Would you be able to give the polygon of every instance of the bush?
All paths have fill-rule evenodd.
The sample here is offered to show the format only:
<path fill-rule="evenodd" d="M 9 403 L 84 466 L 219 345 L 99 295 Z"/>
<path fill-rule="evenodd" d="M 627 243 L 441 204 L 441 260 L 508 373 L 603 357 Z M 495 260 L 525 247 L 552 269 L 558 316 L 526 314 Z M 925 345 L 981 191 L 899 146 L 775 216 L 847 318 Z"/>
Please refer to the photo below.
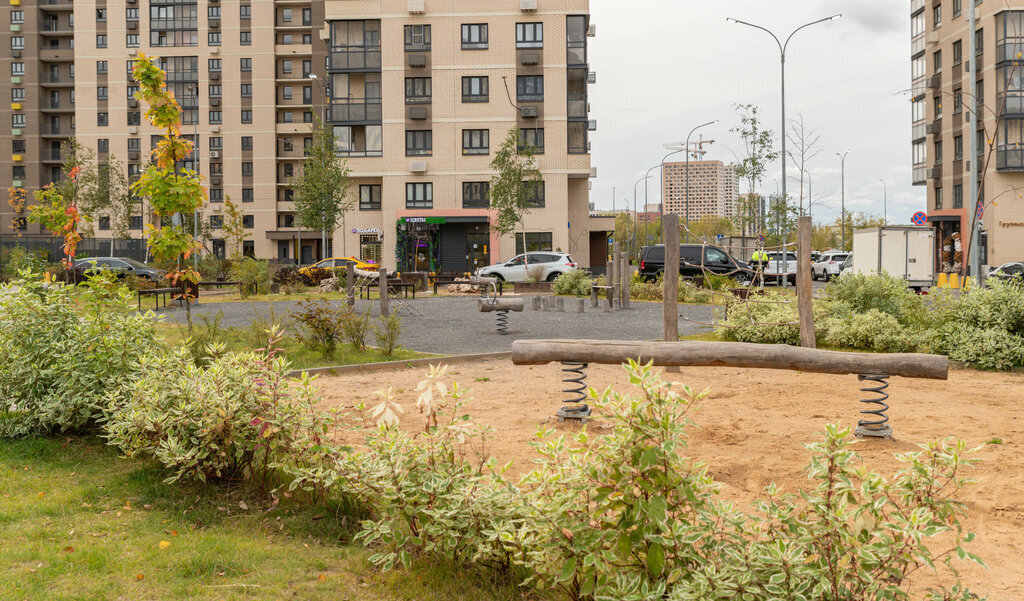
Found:
<path fill-rule="evenodd" d="M 371 326 L 369 315 L 369 307 L 365 314 L 361 315 L 350 309 L 343 313 L 341 317 L 341 328 L 344 337 L 354 350 L 359 351 L 365 350 L 367 337 Z"/>
<path fill-rule="evenodd" d="M 885 273 L 878 275 L 871 275 L 856 273 L 849 273 L 834 279 L 825 287 L 824 296 L 846 307 L 851 313 L 865 313 L 873 309 L 894 316 L 900 324 L 922 327 L 927 318 L 924 304 L 920 296 L 909 289 L 905 281 L 900 278 Z"/>
<path fill-rule="evenodd" d="M 140 361 L 155 352 L 157 347 L 152 314 L 137 313 L 134 296 L 125 287 L 111 283 L 82 286 L 79 307 L 62 286 L 44 286 L 36 274 L 26 279 L 0 287 L 0 436 L 19 436 L 88 429 L 94 427 L 109 396 L 116 394 L 120 385 L 138 371 Z"/>
<path fill-rule="evenodd" d="M 319 352 L 326 357 L 333 357 L 338 342 L 343 336 L 343 314 L 326 300 L 307 300 L 298 302 L 298 309 L 292 313 L 292 317 L 299 326 L 296 339 L 307 348 Z"/>
<path fill-rule="evenodd" d="M 308 267 L 301 275 L 304 285 L 316 287 L 324 280 L 335 277 L 335 273 L 332 269 L 320 267 Z"/>
<path fill-rule="evenodd" d="M 750 302 L 739 303 L 729 308 L 728 315 L 724 320 L 720 320 L 719 334 L 723 340 L 743 342 L 798 345 L 800 341 L 798 311 L 795 299 L 791 296 L 776 292 L 770 292 Z"/>
<path fill-rule="evenodd" d="M 575 269 L 559 275 L 552 283 L 552 289 L 555 294 L 582 297 L 590 296 L 590 289 L 592 282 L 590 276 L 585 270 L 579 269 Z"/>
<path fill-rule="evenodd" d="M 964 322 L 954 322 L 941 327 L 936 334 L 936 349 L 953 360 L 959 361 L 976 368 L 987 370 L 1007 370 L 1024 365 L 1024 336 L 1013 334 L 1002 328 L 980 328 Z"/>
<path fill-rule="evenodd" d="M 1012 283 L 991 282 L 988 288 L 975 288 L 963 292 L 958 296 L 951 294 L 938 294 L 933 296 L 935 308 L 933 312 L 934 331 L 931 336 L 934 349 L 956 360 L 978 368 L 1003 370 L 1024 365 L 1024 297 L 1019 286 Z"/>
<path fill-rule="evenodd" d="M 21 246 L 15 246 L 11 248 L 0 247 L 0 258 L 2 258 L 2 271 L 0 271 L 0 279 L 10 281 L 18 279 L 20 272 L 27 270 L 33 273 L 42 273 L 48 267 L 45 251 L 29 251 Z"/>
<path fill-rule="evenodd" d="M 266 294 L 269 287 L 268 261 L 247 257 L 232 264 L 229 276 L 231 280 L 240 282 L 241 296 L 246 297 L 252 294 Z"/>
<path fill-rule="evenodd" d="M 877 352 L 905 352 L 917 349 L 921 341 L 919 333 L 899 323 L 895 316 L 873 308 L 864 313 L 843 314 L 822 320 L 821 331 L 816 333 L 830 346 L 869 350 Z"/>
<path fill-rule="evenodd" d="M 401 331 L 401 321 L 396 312 L 392 312 L 388 317 L 381 316 L 378 324 L 374 325 L 374 337 L 377 343 L 378 350 L 386 357 L 391 357 L 398 346 L 398 341 Z"/>

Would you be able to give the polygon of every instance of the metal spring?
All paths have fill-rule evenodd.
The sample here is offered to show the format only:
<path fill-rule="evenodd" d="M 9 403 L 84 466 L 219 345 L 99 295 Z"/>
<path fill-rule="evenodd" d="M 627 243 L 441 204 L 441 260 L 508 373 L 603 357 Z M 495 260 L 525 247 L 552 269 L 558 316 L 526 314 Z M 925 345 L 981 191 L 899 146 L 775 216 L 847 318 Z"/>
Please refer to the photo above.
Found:
<path fill-rule="evenodd" d="M 859 401 L 876 407 L 861 410 L 862 415 L 870 415 L 877 419 L 865 419 L 859 420 L 855 435 L 871 437 L 892 438 L 892 428 L 887 424 L 888 420 L 886 413 L 889 407 L 886 402 L 890 397 L 885 391 L 889 385 L 887 381 L 890 376 L 883 374 L 873 375 L 861 374 L 857 377 L 860 382 L 869 381 L 873 382 L 877 385 L 868 385 L 861 388 L 861 392 L 869 392 L 877 394 L 877 398 L 863 399 Z"/>
<path fill-rule="evenodd" d="M 496 328 L 498 334 L 505 335 L 509 334 L 508 325 L 508 310 L 498 310 L 496 313 Z"/>
<path fill-rule="evenodd" d="M 563 400 L 564 405 L 559 409 L 558 414 L 559 421 L 566 419 L 579 419 L 585 423 L 591 412 L 589 406 L 584 402 L 587 397 L 586 375 L 585 370 L 589 363 L 571 362 L 562 362 L 562 370 L 565 375 L 562 380 L 566 387 L 561 391 L 574 396 Z"/>

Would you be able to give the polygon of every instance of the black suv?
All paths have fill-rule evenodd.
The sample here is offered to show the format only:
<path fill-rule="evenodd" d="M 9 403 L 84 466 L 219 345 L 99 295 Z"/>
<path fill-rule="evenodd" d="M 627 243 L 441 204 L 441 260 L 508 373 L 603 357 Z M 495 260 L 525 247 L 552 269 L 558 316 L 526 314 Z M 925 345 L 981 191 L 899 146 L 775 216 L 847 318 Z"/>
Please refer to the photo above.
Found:
<path fill-rule="evenodd" d="M 713 246 L 694 244 L 681 244 L 679 274 L 683 277 L 694 279 L 702 278 L 705 270 L 715 274 L 729 275 L 742 283 L 750 281 L 754 272 L 744 263 L 733 258 L 721 248 Z M 642 246 L 640 257 L 640 275 L 649 281 L 653 281 L 665 271 L 665 245 Z"/>

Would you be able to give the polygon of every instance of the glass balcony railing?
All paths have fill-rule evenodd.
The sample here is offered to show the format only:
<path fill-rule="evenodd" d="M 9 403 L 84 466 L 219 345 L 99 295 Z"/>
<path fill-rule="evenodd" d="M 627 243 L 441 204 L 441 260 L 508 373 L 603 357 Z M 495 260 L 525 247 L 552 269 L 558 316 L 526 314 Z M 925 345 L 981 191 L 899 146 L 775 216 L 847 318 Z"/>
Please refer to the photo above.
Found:
<path fill-rule="evenodd" d="M 332 50 L 330 54 L 329 70 L 380 70 L 381 66 L 381 52 L 380 47 L 359 47 L 352 48 Z"/>
<path fill-rule="evenodd" d="M 1009 146 L 1001 146 L 997 147 L 997 170 L 1014 171 L 1024 171 L 1024 149 L 1015 145 Z"/>
<path fill-rule="evenodd" d="M 358 98 L 354 98 L 347 101 L 339 101 L 335 100 L 331 105 L 331 120 L 336 123 L 343 122 L 376 122 L 378 123 L 382 121 L 382 106 L 380 98 L 364 99 Z"/>

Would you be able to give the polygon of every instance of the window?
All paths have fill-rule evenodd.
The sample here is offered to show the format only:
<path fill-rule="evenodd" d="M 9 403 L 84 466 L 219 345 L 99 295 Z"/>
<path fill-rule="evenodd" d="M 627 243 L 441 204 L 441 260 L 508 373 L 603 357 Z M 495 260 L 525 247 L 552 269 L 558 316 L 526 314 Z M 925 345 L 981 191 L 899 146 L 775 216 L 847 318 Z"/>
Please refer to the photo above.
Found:
<path fill-rule="evenodd" d="M 526 189 L 526 196 L 524 200 L 524 205 L 528 207 L 539 208 L 543 208 L 545 205 L 545 188 L 543 180 L 538 182 L 523 182 L 523 184 Z"/>
<path fill-rule="evenodd" d="M 126 8 L 126 20 L 130 22 L 139 20 L 139 8 Z"/>
<path fill-rule="evenodd" d="M 293 74 L 293 60 L 282 60 L 281 65 L 281 70 L 283 74 Z"/>
<path fill-rule="evenodd" d="M 537 76 L 531 75 L 529 76 L 517 76 L 517 101 L 542 101 L 544 96 L 543 76 Z"/>
<path fill-rule="evenodd" d="M 210 110 L 209 113 L 209 124 L 220 124 L 223 122 L 222 111 L 218 110 Z"/>
<path fill-rule="evenodd" d="M 107 35 L 97 34 L 96 37 L 96 48 L 107 48 Z"/>
<path fill-rule="evenodd" d="M 282 100 L 286 100 L 289 101 L 293 99 L 293 90 L 292 86 L 282 86 Z"/>
<path fill-rule="evenodd" d="M 97 139 L 97 152 L 101 154 L 109 153 L 109 139 L 103 138 Z"/>
<path fill-rule="evenodd" d="M 25 140 L 16 139 L 12 141 L 12 152 L 16 154 L 24 154 L 26 151 L 27 145 Z"/>
<path fill-rule="evenodd" d="M 933 11 L 933 28 L 937 28 L 941 26 L 942 19 L 941 4 L 933 6 L 932 13 Z"/>
<path fill-rule="evenodd" d="M 294 147 L 292 139 L 288 138 L 281 139 L 283 150 L 285 152 L 292 152 Z"/>
<path fill-rule="evenodd" d="M 218 84 L 210 84 L 208 87 L 208 95 L 212 98 L 220 98 L 222 95 L 222 86 Z"/>
<path fill-rule="evenodd" d="M 96 22 L 107 22 L 107 8 L 96 8 Z"/>
<path fill-rule="evenodd" d="M 312 72 L 312 60 L 302 60 L 302 77 L 307 79 Z"/>
<path fill-rule="evenodd" d="M 963 106 L 963 101 L 962 94 L 960 89 L 956 89 L 953 93 L 954 110 L 954 114 L 958 114 L 962 112 Z"/>
<path fill-rule="evenodd" d="M 463 194 L 463 208 L 489 208 L 489 182 L 463 182 L 462 188 Z"/>
<path fill-rule="evenodd" d="M 293 113 L 291 112 L 281 112 L 278 117 L 278 123 L 294 123 Z"/>
<path fill-rule="evenodd" d="M 976 56 L 980 56 L 983 54 L 984 44 L 984 30 L 982 29 L 977 30 L 975 35 L 976 51 Z"/>
<path fill-rule="evenodd" d="M 941 210 L 943 207 L 943 189 L 940 185 L 934 188 L 934 200 L 935 198 L 934 207 L 935 210 Z"/>
<path fill-rule="evenodd" d="M 953 0 L 953 16 L 955 17 L 960 15 L 962 11 L 962 0 Z"/>
<path fill-rule="evenodd" d="M 428 156 L 432 154 L 432 130 L 413 130 L 406 132 L 406 156 Z"/>
<path fill-rule="evenodd" d="M 381 210 L 381 184 L 373 184 L 371 185 L 359 185 L 359 210 Z"/>
<path fill-rule="evenodd" d="M 97 126 L 105 127 L 109 125 L 109 116 L 107 112 L 98 112 L 97 115 Z"/>
<path fill-rule="evenodd" d="M 301 37 L 301 43 L 305 45 L 310 45 L 312 42 L 312 36 L 313 35 L 304 33 Z"/>
<path fill-rule="evenodd" d="M 208 45 L 213 46 L 221 46 L 221 32 L 208 32 Z"/>
<path fill-rule="evenodd" d="M 139 47 L 140 41 L 139 34 L 126 34 L 126 46 L 130 48 L 135 48 Z"/>
<path fill-rule="evenodd" d="M 217 151 L 222 150 L 223 146 L 223 138 L 218 136 L 209 138 L 210 144 L 210 151 Z"/>
<path fill-rule="evenodd" d="M 129 230 L 143 230 L 143 216 L 131 216 L 129 220 Z"/>
<path fill-rule="evenodd" d="M 295 223 L 295 218 L 294 214 L 278 214 L 278 228 L 293 228 Z M 286 241 L 281 241 L 287 245 L 289 243 Z"/>
<path fill-rule="evenodd" d="M 106 86 L 97 86 L 97 99 L 100 101 L 107 101 L 109 98 L 109 88 Z"/>
<path fill-rule="evenodd" d="M 26 170 L 25 166 L 15 165 L 12 170 L 12 175 L 14 179 L 24 179 L 26 176 Z M 58 173 L 60 168 L 58 166 Z"/>
<path fill-rule="evenodd" d="M 312 21 L 311 14 L 311 8 L 302 8 L 302 26 L 310 26 Z"/>
<path fill-rule="evenodd" d="M 462 102 L 488 102 L 489 98 L 489 78 L 486 76 L 471 76 L 462 78 Z"/>
<path fill-rule="evenodd" d="M 942 154 L 943 146 L 941 140 L 936 140 L 933 145 L 934 163 L 939 166 L 942 162 Z"/>
<path fill-rule="evenodd" d="M 954 136 L 954 161 L 959 161 L 963 160 L 963 136 Z"/>
<path fill-rule="evenodd" d="M 111 221 L 109 216 L 100 216 L 98 222 L 98 229 L 102 231 L 109 231 L 111 228 Z"/>
<path fill-rule="evenodd" d="M 243 256 L 250 257 L 255 257 L 255 244 L 253 240 L 243 240 L 242 244 L 242 248 Z"/>
<path fill-rule="evenodd" d="M 240 5 L 240 19 L 251 19 L 251 5 Z"/>
<path fill-rule="evenodd" d="M 254 229 L 254 215 L 243 215 L 243 225 L 245 229 Z"/>
<path fill-rule="evenodd" d="M 292 45 L 293 43 L 293 38 L 292 34 L 282 34 L 280 43 L 283 45 Z"/>
<path fill-rule="evenodd" d="M 209 198 L 210 202 L 224 202 L 224 193 L 223 189 L 217 188 L 211 188 L 209 191 Z"/>
<path fill-rule="evenodd" d="M 937 74 L 941 72 L 942 68 L 942 55 L 941 50 L 933 52 L 933 72 Z"/>
<path fill-rule="evenodd" d="M 254 202 L 254 190 L 251 188 L 242 188 L 242 203 L 250 203 Z"/>
<path fill-rule="evenodd" d="M 208 68 L 209 72 L 220 72 L 222 69 L 222 59 L 208 59 Z"/>
<path fill-rule="evenodd" d="M 588 122 L 582 121 L 570 121 L 567 126 L 568 144 L 568 154 L 585 154 L 589 152 L 588 135 Z"/>
<path fill-rule="evenodd" d="M 282 22 L 287 23 L 291 23 L 293 19 L 293 13 L 292 9 L 288 8 L 283 8 L 281 14 L 281 18 Z"/>
<path fill-rule="evenodd" d="M 462 129 L 463 143 L 463 155 L 485 155 L 489 154 L 489 130 L 485 129 Z"/>
<path fill-rule="evenodd" d="M 252 44 L 252 33 L 248 31 L 241 31 L 240 34 L 240 45 L 247 46 Z"/>
<path fill-rule="evenodd" d="M 252 92 L 253 88 L 252 84 L 243 83 L 240 88 L 241 98 L 252 98 Z"/>
<path fill-rule="evenodd" d="M 535 154 L 543 154 L 544 150 L 544 128 L 525 128 L 520 130 L 520 137 L 518 146 L 518 150 L 522 151 L 529 147 Z"/>
<path fill-rule="evenodd" d="M 406 183 L 406 209 L 428 209 L 432 208 L 432 183 Z"/>
<path fill-rule="evenodd" d="M 461 27 L 461 44 L 463 50 L 488 49 L 488 24 L 463 24 Z"/>
<path fill-rule="evenodd" d="M 406 25 L 404 28 L 405 42 L 405 50 L 409 51 L 430 50 L 431 42 L 431 36 L 430 25 Z"/>
<path fill-rule="evenodd" d="M 543 23 L 516 23 L 516 48 L 543 48 Z"/>
<path fill-rule="evenodd" d="M 241 110 L 241 123 L 246 124 L 251 124 L 253 117 L 253 110 Z"/>
<path fill-rule="evenodd" d="M 11 50 L 23 50 L 25 47 L 25 38 L 22 36 L 11 36 Z"/>
<path fill-rule="evenodd" d="M 515 232 L 516 244 L 516 254 L 522 254 L 525 252 L 538 252 L 547 251 L 549 252 L 553 250 L 552 236 L 552 232 L 526 232 L 525 234 L 521 232 Z M 523 247 L 525 237 L 525 251 Z"/>
<path fill-rule="evenodd" d="M 26 99 L 26 88 L 12 88 L 12 102 L 24 102 Z"/>
<path fill-rule="evenodd" d="M 915 15 L 911 18 L 911 37 L 914 38 L 924 33 L 925 29 L 925 24 L 924 13 L 922 12 Z"/>
<path fill-rule="evenodd" d="M 925 103 L 924 96 L 917 96 L 912 101 L 912 122 L 916 123 L 925 119 Z"/>
<path fill-rule="evenodd" d="M 221 19 L 221 6 L 208 6 L 208 18 L 213 19 Z"/>
<path fill-rule="evenodd" d="M 108 74 L 108 61 L 102 60 L 104 61 L 97 61 L 96 66 L 97 64 L 97 74 L 99 75 Z"/>
<path fill-rule="evenodd" d="M 953 43 L 952 49 L 953 51 L 953 64 L 954 66 L 962 64 L 962 40 L 958 40 Z"/>
<path fill-rule="evenodd" d="M 405 82 L 406 104 L 430 103 L 432 94 L 431 85 L 431 78 L 427 77 L 406 77 Z"/>
<path fill-rule="evenodd" d="M 912 59 L 911 64 L 911 73 L 913 81 L 926 75 L 926 63 L 924 55 Z"/>
<path fill-rule="evenodd" d="M 24 11 L 19 10 L 11 11 L 11 24 L 24 24 Z"/>
<path fill-rule="evenodd" d="M 252 72 L 252 58 L 240 58 L 240 71 L 245 72 Z"/>
<path fill-rule="evenodd" d="M 957 209 L 963 208 L 963 188 L 962 184 L 954 184 L 953 187 L 953 204 L 952 208 Z"/>
<path fill-rule="evenodd" d="M 253 151 L 253 136 L 241 136 L 241 147 L 242 151 Z"/>
<path fill-rule="evenodd" d="M 223 215 L 211 215 L 209 219 L 209 223 L 210 229 L 214 230 L 223 229 Z"/>
<path fill-rule="evenodd" d="M 141 138 L 129 138 L 127 141 L 127 147 L 129 152 L 140 152 L 141 148 Z"/>
<path fill-rule="evenodd" d="M 312 86 L 303 86 L 302 93 L 302 101 L 304 105 L 312 105 Z"/>
<path fill-rule="evenodd" d="M 933 104 L 934 118 L 937 119 L 941 118 L 942 114 L 942 96 L 935 96 L 933 99 Z"/>
<path fill-rule="evenodd" d="M 26 73 L 25 66 L 25 62 L 13 62 L 11 65 L 11 76 L 24 76 Z M 51 82 L 53 79 L 51 76 Z"/>
<path fill-rule="evenodd" d="M 210 175 L 215 176 L 221 176 L 223 173 L 223 163 L 217 162 L 212 162 L 209 166 Z"/>
<path fill-rule="evenodd" d="M 241 162 L 241 171 L 242 177 L 253 177 L 253 162 Z"/>
<path fill-rule="evenodd" d="M 127 126 L 141 126 L 141 112 L 136 111 L 132 111 L 127 113 Z"/>

